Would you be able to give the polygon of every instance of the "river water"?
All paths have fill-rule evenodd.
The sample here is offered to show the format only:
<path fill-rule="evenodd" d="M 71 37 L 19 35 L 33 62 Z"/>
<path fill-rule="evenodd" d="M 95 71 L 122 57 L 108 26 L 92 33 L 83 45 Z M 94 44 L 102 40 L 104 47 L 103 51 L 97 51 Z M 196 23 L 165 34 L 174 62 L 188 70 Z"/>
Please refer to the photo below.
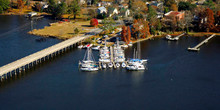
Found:
<path fill-rule="evenodd" d="M 131 72 L 124 69 L 111 69 L 101 70 L 97 72 L 80 72 L 78 69 L 78 61 L 84 57 L 85 50 L 74 49 L 71 51 L 28 72 L 16 79 L 10 80 L 1 85 L 0 90 L 0 105 L 2 110 L 10 110 L 15 109 L 26 110 L 30 110 L 48 109 L 53 110 L 57 109 L 78 110 L 86 110 L 90 109 L 95 110 L 219 110 L 220 108 L 219 102 L 220 96 L 220 48 L 220 37 L 214 37 L 209 43 L 204 45 L 198 53 L 194 52 L 188 52 L 187 49 L 190 46 L 194 46 L 206 38 L 204 37 L 189 37 L 183 36 L 176 42 L 168 42 L 162 38 L 153 40 L 145 41 L 140 44 L 142 49 L 141 54 L 142 58 L 146 58 L 149 59 L 147 71 L 139 72 Z M 27 19 L 22 16 L 0 16 L 0 64 L 1 66 L 57 43 L 61 41 L 59 40 L 47 37 L 46 42 L 36 42 L 36 39 L 41 37 L 29 35 L 27 33 L 31 28 L 30 20 Z M 51 22 L 51 20 L 45 18 L 34 22 L 33 28 L 41 28 Z M 136 45 L 130 47 L 125 50 L 127 58 L 132 57 L 133 51 Z M 94 56 L 98 57 L 98 52 L 93 51 Z"/>

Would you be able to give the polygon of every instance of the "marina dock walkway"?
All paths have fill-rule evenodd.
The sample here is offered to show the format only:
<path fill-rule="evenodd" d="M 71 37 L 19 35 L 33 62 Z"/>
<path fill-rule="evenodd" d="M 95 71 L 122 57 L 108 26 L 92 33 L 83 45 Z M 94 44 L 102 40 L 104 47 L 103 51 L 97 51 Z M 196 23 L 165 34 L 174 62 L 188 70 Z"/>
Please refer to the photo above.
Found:
<path fill-rule="evenodd" d="M 47 48 L 37 52 L 25 57 L 8 64 L 1 67 L 0 68 L 0 80 L 2 80 L 3 78 L 7 78 L 6 79 L 11 76 L 13 75 L 11 74 L 16 74 L 23 70 L 27 69 L 37 64 L 43 62 L 41 61 L 45 61 L 45 59 L 49 59 L 71 48 L 76 44 L 81 41 L 101 32 L 102 30 L 98 28 L 92 30 L 89 32 L 94 34 L 92 34 L 86 35 L 74 37 L 72 38 L 59 43 Z"/>
<path fill-rule="evenodd" d="M 200 50 L 200 46 L 201 46 L 206 43 L 217 34 L 215 34 L 211 35 L 211 36 L 207 38 L 203 41 L 194 47 L 192 48 L 189 47 L 188 50 L 191 51 L 199 51 Z"/>

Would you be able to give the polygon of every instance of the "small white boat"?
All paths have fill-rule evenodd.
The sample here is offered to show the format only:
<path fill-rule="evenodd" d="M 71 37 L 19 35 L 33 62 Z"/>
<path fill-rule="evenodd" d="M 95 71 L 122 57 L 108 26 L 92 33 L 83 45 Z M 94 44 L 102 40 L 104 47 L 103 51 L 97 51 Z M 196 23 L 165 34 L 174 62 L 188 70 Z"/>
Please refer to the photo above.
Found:
<path fill-rule="evenodd" d="M 110 62 L 108 65 L 109 68 L 112 68 L 113 66 L 112 62 L 111 64 Z"/>
<path fill-rule="evenodd" d="M 132 46 L 133 45 L 131 41 L 128 45 L 128 46 Z"/>
<path fill-rule="evenodd" d="M 126 64 L 124 62 L 120 65 L 124 68 L 126 67 Z"/>
<path fill-rule="evenodd" d="M 105 68 L 103 69 L 107 68 L 107 67 L 106 63 L 103 63 L 102 66 L 102 68 Z"/>
<path fill-rule="evenodd" d="M 145 66 L 143 64 L 139 63 L 134 63 L 136 64 L 131 64 L 126 67 L 127 70 L 137 71 L 138 70 L 145 70 Z"/>
<path fill-rule="evenodd" d="M 94 71 L 98 71 L 98 68 L 96 67 L 81 67 L 80 70 L 82 71 L 86 71 L 90 72 Z"/>
<path fill-rule="evenodd" d="M 178 37 L 172 37 L 171 35 L 167 35 L 166 38 L 168 40 L 174 40 L 172 41 L 176 40 L 180 40 L 179 39 Z"/>
<path fill-rule="evenodd" d="M 78 47 L 79 49 L 83 48 L 83 45 L 79 45 Z"/>
<path fill-rule="evenodd" d="M 116 63 L 116 67 L 119 68 L 120 66 L 120 64 L 118 63 Z"/>
<path fill-rule="evenodd" d="M 89 48 L 93 46 L 93 44 L 87 44 L 86 47 Z"/>
<path fill-rule="evenodd" d="M 110 61 L 110 59 L 100 58 L 99 60 L 100 62 L 109 63 Z"/>
<path fill-rule="evenodd" d="M 126 48 L 129 46 L 127 45 L 123 44 L 125 45 L 123 45 L 120 47 Z"/>
<path fill-rule="evenodd" d="M 97 47 L 92 47 L 93 50 L 99 50 L 100 48 L 100 46 L 95 46 Z"/>

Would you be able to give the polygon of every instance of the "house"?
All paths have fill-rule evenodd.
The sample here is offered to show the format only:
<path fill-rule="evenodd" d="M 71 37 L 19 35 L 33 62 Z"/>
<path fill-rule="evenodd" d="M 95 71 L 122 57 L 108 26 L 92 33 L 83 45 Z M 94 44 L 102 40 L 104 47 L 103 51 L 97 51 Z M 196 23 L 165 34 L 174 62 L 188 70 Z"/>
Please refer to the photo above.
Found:
<path fill-rule="evenodd" d="M 121 10 L 120 8 L 120 17 L 129 17 L 131 13 L 129 9 L 122 8 Z"/>
<path fill-rule="evenodd" d="M 104 7 L 100 7 L 97 9 L 97 13 L 100 14 L 106 14 L 107 13 L 107 9 Z"/>
<path fill-rule="evenodd" d="M 170 20 L 175 20 L 179 21 L 183 19 L 184 19 L 184 17 L 185 13 L 183 12 L 173 11 L 169 11 L 171 12 L 166 13 L 164 16 L 165 19 Z"/>
<path fill-rule="evenodd" d="M 117 7 L 122 8 L 128 8 L 128 4 L 126 3 L 120 5 Z"/>
<path fill-rule="evenodd" d="M 97 2 L 97 7 L 101 7 L 102 5 L 100 1 L 98 4 Z"/>
<path fill-rule="evenodd" d="M 118 15 L 119 14 L 119 10 L 118 12 L 117 8 L 109 7 L 108 10 L 108 16 L 111 17 L 114 15 Z"/>
<path fill-rule="evenodd" d="M 115 0 L 116 3 L 121 4 L 125 1 L 123 0 Z"/>

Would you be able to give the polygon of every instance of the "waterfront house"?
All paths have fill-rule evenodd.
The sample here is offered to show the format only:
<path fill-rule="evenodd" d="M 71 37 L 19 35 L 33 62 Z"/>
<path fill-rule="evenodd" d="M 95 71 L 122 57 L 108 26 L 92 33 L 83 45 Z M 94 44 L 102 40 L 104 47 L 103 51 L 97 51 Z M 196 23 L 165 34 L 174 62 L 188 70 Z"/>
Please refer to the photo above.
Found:
<path fill-rule="evenodd" d="M 129 17 L 130 15 L 130 10 L 129 9 L 121 8 L 120 11 L 120 15 L 119 13 L 120 17 Z"/>
<path fill-rule="evenodd" d="M 114 15 L 118 15 L 119 13 L 118 9 L 117 8 L 110 7 L 108 8 L 108 12 L 107 12 L 109 17 L 112 17 Z"/>
<path fill-rule="evenodd" d="M 183 19 L 184 19 L 184 17 L 185 13 L 183 12 L 173 11 L 171 11 L 169 12 L 164 15 L 164 19 L 169 20 L 173 20 L 171 21 L 175 20 L 179 21 Z"/>
<path fill-rule="evenodd" d="M 106 14 L 107 13 L 107 9 L 106 8 L 102 6 L 103 7 L 99 7 L 97 10 L 97 13 L 100 14 Z"/>

